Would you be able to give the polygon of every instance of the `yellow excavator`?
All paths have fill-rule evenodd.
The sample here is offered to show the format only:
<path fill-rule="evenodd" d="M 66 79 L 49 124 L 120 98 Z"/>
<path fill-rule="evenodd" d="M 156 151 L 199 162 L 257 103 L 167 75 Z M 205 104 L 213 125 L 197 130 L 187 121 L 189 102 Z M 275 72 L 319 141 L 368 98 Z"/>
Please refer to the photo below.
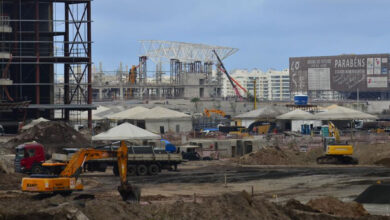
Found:
<path fill-rule="evenodd" d="M 124 141 L 121 141 L 121 145 L 117 150 L 109 149 L 110 150 L 90 148 L 81 149 L 75 153 L 66 165 L 59 163 L 43 163 L 42 167 L 53 168 L 53 166 L 58 166 L 62 168 L 59 174 L 50 175 L 48 174 L 31 175 L 30 177 L 23 178 L 21 186 L 23 192 L 47 193 L 45 194 L 54 193 L 58 193 L 62 195 L 68 195 L 75 191 L 80 191 L 84 188 L 79 178 L 79 177 L 82 172 L 82 168 L 85 162 L 89 160 L 117 157 L 121 185 L 117 188 L 123 200 L 139 201 L 140 197 L 140 190 L 135 186 L 128 183 L 127 178 L 127 170 L 128 148 Z M 59 169 L 50 169 L 54 171 Z"/>
<path fill-rule="evenodd" d="M 227 116 L 226 115 L 226 113 L 224 111 L 216 109 L 209 109 L 205 108 L 204 110 L 204 114 L 208 117 L 211 117 L 211 113 L 214 113 L 219 115 L 223 117 Z"/>
<path fill-rule="evenodd" d="M 330 120 L 328 124 L 329 130 L 329 137 L 324 137 L 324 147 L 325 155 L 317 158 L 317 163 L 320 164 L 358 164 L 358 160 L 357 159 L 352 157 L 354 150 L 353 146 L 347 142 L 344 142 L 344 143 L 340 141 L 340 135 L 339 131 L 333 123 Z"/>

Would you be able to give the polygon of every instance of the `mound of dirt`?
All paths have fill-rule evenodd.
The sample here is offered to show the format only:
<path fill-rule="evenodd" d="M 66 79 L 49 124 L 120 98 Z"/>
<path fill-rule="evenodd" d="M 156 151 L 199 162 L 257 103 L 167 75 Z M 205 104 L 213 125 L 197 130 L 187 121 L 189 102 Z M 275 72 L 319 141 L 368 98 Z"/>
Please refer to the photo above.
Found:
<path fill-rule="evenodd" d="M 172 204 L 165 203 L 153 204 L 145 204 L 127 203 L 122 201 L 118 198 L 103 198 L 77 199 L 76 195 L 65 197 L 57 196 L 46 198 L 39 198 L 18 193 L 11 194 L 5 197 L 0 197 L 0 219 L 74 219 L 81 220 L 94 219 L 98 220 L 117 219 L 203 219 L 207 220 L 224 219 L 261 219 L 276 220 L 299 219 L 311 220 L 318 219 L 354 219 L 355 216 L 363 216 L 367 219 L 382 219 L 377 216 L 370 216 L 355 210 L 350 214 L 348 207 L 337 199 L 335 205 L 341 206 L 346 212 L 330 211 L 318 205 L 313 208 L 307 205 L 303 205 L 298 202 L 290 202 L 290 205 L 283 206 L 272 203 L 262 199 L 251 198 L 249 194 L 245 192 L 229 194 L 212 197 L 202 198 L 202 202 L 184 202 L 180 200 Z M 321 200 L 311 202 L 315 204 Z M 320 207 L 322 213 L 317 211 Z M 333 213 L 331 215 L 324 213 Z"/>
<path fill-rule="evenodd" d="M 81 134 L 75 130 L 65 122 L 57 121 L 50 121 L 46 122 L 42 122 L 31 128 L 23 131 L 18 135 L 7 142 L 4 146 L 13 152 L 13 148 L 20 144 L 27 142 L 35 141 L 44 145 L 47 155 L 56 152 L 60 152 L 62 148 L 81 148 L 86 147 L 90 145 L 90 141 L 88 140 Z"/>
<path fill-rule="evenodd" d="M 362 205 L 356 202 L 350 202 L 346 203 L 341 201 L 336 198 L 332 197 L 322 197 L 324 198 L 313 199 L 311 200 L 306 204 L 315 210 L 317 210 L 322 213 L 344 217 L 358 217 L 365 216 L 369 215 Z"/>
<path fill-rule="evenodd" d="M 25 175 L 18 173 L 9 173 L 11 174 L 1 173 L 0 171 L 0 190 L 19 190 L 20 188 L 21 181 L 22 179 Z"/>
<path fill-rule="evenodd" d="M 361 143 L 358 143 L 354 144 L 355 149 L 354 152 L 354 157 L 355 157 L 359 160 L 359 164 L 367 164 L 372 165 L 374 164 L 379 165 L 390 166 L 390 143 L 378 144 Z"/>
<path fill-rule="evenodd" d="M 285 205 L 285 208 L 309 212 L 319 212 L 319 211 L 312 208 L 311 206 L 303 204 L 297 200 L 293 199 L 289 199 Z"/>
<path fill-rule="evenodd" d="M 307 152 L 302 152 L 294 150 L 269 147 L 270 148 L 264 148 L 256 152 L 251 153 L 243 156 L 239 159 L 239 164 L 260 165 L 301 165 L 316 164 L 316 158 L 323 154 L 322 149 L 317 148 L 310 150 Z"/>
<path fill-rule="evenodd" d="M 370 186 L 358 196 L 355 200 L 357 202 L 362 203 L 366 203 L 385 204 L 390 204 L 390 185 L 388 184 L 375 184 Z"/>

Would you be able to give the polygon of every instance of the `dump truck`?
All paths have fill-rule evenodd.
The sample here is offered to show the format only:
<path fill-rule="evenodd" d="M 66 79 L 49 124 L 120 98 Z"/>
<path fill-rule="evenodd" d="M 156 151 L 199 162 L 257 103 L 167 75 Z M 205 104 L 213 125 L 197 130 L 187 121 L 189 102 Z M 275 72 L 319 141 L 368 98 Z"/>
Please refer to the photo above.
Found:
<path fill-rule="evenodd" d="M 36 142 L 29 142 L 17 146 L 15 155 L 14 166 L 16 172 L 37 174 L 44 173 L 50 173 L 57 172 L 60 166 L 65 167 L 67 163 L 71 158 L 79 149 L 75 148 L 64 148 L 62 153 L 53 153 L 50 160 L 45 159 L 45 155 L 44 146 Z M 166 152 L 164 149 L 157 149 L 150 146 L 128 146 L 128 175 L 155 175 L 165 169 L 168 170 L 177 170 L 177 166 L 183 161 L 181 154 L 171 153 Z M 84 163 L 82 167 L 85 171 L 94 171 L 105 172 L 108 166 L 112 166 L 114 174 L 118 177 L 119 173 L 115 158 L 100 158 L 98 159 L 92 159 Z M 115 150 L 119 148 L 119 146 L 115 146 L 116 143 L 112 144 L 114 145 L 98 147 L 98 149 L 111 150 Z M 41 165 L 47 161 L 51 161 L 56 166 L 43 166 Z"/>

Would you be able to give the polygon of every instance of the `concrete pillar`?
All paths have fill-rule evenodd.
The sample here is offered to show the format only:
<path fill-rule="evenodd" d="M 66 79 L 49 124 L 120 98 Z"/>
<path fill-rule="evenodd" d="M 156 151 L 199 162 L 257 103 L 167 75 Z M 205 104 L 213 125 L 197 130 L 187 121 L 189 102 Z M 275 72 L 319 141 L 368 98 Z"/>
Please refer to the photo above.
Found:
<path fill-rule="evenodd" d="M 103 98 L 103 90 L 101 87 L 99 90 L 99 100 L 102 100 Z"/>
<path fill-rule="evenodd" d="M 123 94 L 123 86 L 121 85 L 119 89 L 119 96 L 120 100 L 123 100 L 124 95 Z"/>

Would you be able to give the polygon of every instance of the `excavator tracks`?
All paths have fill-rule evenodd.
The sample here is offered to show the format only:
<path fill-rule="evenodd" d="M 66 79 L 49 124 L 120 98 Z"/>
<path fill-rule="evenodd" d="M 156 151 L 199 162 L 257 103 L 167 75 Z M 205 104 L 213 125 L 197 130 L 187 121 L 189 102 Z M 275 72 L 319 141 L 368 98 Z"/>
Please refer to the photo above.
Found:
<path fill-rule="evenodd" d="M 336 155 L 326 155 L 317 158 L 317 164 L 349 164 L 353 165 L 358 164 L 358 160 L 355 158 L 348 156 L 340 155 L 342 156 Z"/>

